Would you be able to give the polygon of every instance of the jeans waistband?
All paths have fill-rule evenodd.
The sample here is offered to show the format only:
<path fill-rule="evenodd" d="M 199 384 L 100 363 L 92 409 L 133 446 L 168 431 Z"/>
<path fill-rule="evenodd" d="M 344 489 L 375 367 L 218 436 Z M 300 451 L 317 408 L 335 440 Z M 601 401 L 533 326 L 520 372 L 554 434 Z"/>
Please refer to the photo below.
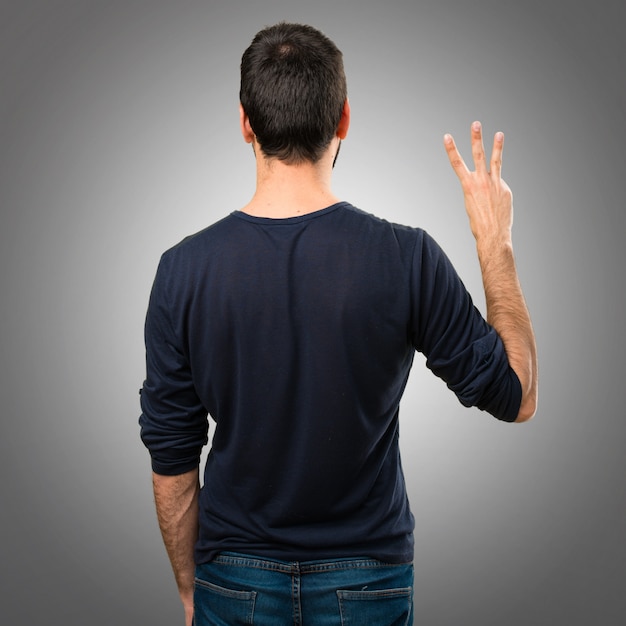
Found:
<path fill-rule="evenodd" d="M 260 558 L 256 556 L 232 552 L 222 552 L 214 559 L 214 563 L 233 566 L 247 567 L 292 574 L 317 573 L 352 569 L 393 568 L 412 564 L 408 563 L 395 564 L 383 562 L 369 557 L 356 557 L 307 561 L 283 561 L 275 559 Z"/>

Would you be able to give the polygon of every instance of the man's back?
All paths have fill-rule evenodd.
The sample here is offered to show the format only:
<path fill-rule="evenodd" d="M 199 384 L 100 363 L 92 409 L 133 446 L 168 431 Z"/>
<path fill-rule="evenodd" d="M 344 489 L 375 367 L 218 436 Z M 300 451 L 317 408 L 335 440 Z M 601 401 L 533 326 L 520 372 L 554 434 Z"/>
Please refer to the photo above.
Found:
<path fill-rule="evenodd" d="M 172 424 L 165 416 L 191 404 L 197 408 L 175 440 L 168 443 L 168 458 L 156 458 L 155 471 L 179 473 L 195 465 L 205 436 L 207 410 L 217 423 L 200 498 L 200 534 L 195 561 L 208 562 L 221 550 L 246 551 L 262 556 L 291 560 L 367 555 L 392 563 L 409 562 L 413 554 L 413 520 L 407 502 L 398 448 L 398 408 L 417 346 L 429 356 L 429 362 L 467 404 L 482 404 L 512 420 L 519 404 L 518 384 L 495 332 L 485 324 L 445 256 L 424 231 L 390 224 L 341 202 L 325 209 L 299 217 L 283 219 L 256 218 L 238 211 L 165 253 L 155 283 L 146 333 L 156 360 L 143 389 L 144 441 L 163 437 L 162 426 L 151 430 L 151 415 L 160 415 L 152 424 Z M 166 386 L 159 377 L 168 370 L 171 374 Z M 496 354 L 486 365 L 482 353 Z M 167 398 L 158 397 L 162 388 L 169 389 Z"/>

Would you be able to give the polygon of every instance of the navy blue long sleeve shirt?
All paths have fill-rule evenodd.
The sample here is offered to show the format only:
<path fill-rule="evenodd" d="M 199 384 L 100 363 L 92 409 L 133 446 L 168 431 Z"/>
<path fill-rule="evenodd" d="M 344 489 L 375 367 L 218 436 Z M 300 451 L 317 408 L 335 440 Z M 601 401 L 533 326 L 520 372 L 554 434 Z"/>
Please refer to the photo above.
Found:
<path fill-rule="evenodd" d="M 427 366 L 447 384 L 465 406 L 476 406 L 507 422 L 516 419 L 521 400 L 521 385 L 509 363 L 500 337 L 477 310 L 456 271 L 437 243 L 423 230 L 389 223 L 342 202 L 316 212 L 288 219 L 257 218 L 237 211 L 163 254 L 153 286 L 145 326 L 147 373 L 141 395 L 141 438 L 149 450 L 155 473 L 175 475 L 197 468 L 208 430 L 208 414 L 216 424 L 200 497 L 200 532 L 195 559 L 200 564 L 227 550 L 289 560 L 367 556 L 392 563 L 409 562 L 413 557 L 413 517 L 408 504 L 398 445 L 399 406 L 416 350 L 425 354 Z"/>

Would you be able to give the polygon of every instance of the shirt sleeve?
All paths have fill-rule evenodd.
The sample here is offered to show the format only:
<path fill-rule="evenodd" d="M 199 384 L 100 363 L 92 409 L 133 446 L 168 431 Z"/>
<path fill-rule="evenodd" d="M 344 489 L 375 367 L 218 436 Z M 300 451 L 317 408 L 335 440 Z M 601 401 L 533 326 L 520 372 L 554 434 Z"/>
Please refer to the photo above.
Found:
<path fill-rule="evenodd" d="M 171 279 L 167 264 L 162 257 L 152 289 L 145 324 L 146 368 L 146 378 L 140 393 L 141 415 L 139 420 L 142 441 L 150 452 L 153 472 L 165 475 L 178 475 L 198 467 L 202 448 L 207 442 L 208 427 L 207 412 L 195 390 L 191 370 L 182 339 L 174 333 L 167 287 Z"/>
<path fill-rule="evenodd" d="M 414 346 L 427 357 L 426 364 L 438 377 L 442 378 L 464 406 L 474 406 L 491 414 L 502 421 L 512 422 L 517 418 L 521 401 L 521 386 L 518 376 L 510 366 L 503 342 L 493 327 L 489 325 L 474 305 L 470 296 L 454 267 L 439 245 L 426 233 L 422 231 L 423 237 L 416 245 L 413 264 L 413 314 L 412 329 Z"/>

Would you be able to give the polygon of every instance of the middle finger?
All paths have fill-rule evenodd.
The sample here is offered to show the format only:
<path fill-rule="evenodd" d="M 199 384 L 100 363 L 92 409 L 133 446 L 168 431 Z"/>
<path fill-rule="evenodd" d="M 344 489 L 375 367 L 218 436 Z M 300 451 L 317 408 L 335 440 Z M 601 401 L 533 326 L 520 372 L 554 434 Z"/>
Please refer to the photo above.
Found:
<path fill-rule="evenodd" d="M 487 172 L 486 162 L 483 142 L 482 133 L 482 125 L 477 121 L 472 124 L 471 131 L 471 139 L 472 153 L 476 172 L 485 173 Z"/>

